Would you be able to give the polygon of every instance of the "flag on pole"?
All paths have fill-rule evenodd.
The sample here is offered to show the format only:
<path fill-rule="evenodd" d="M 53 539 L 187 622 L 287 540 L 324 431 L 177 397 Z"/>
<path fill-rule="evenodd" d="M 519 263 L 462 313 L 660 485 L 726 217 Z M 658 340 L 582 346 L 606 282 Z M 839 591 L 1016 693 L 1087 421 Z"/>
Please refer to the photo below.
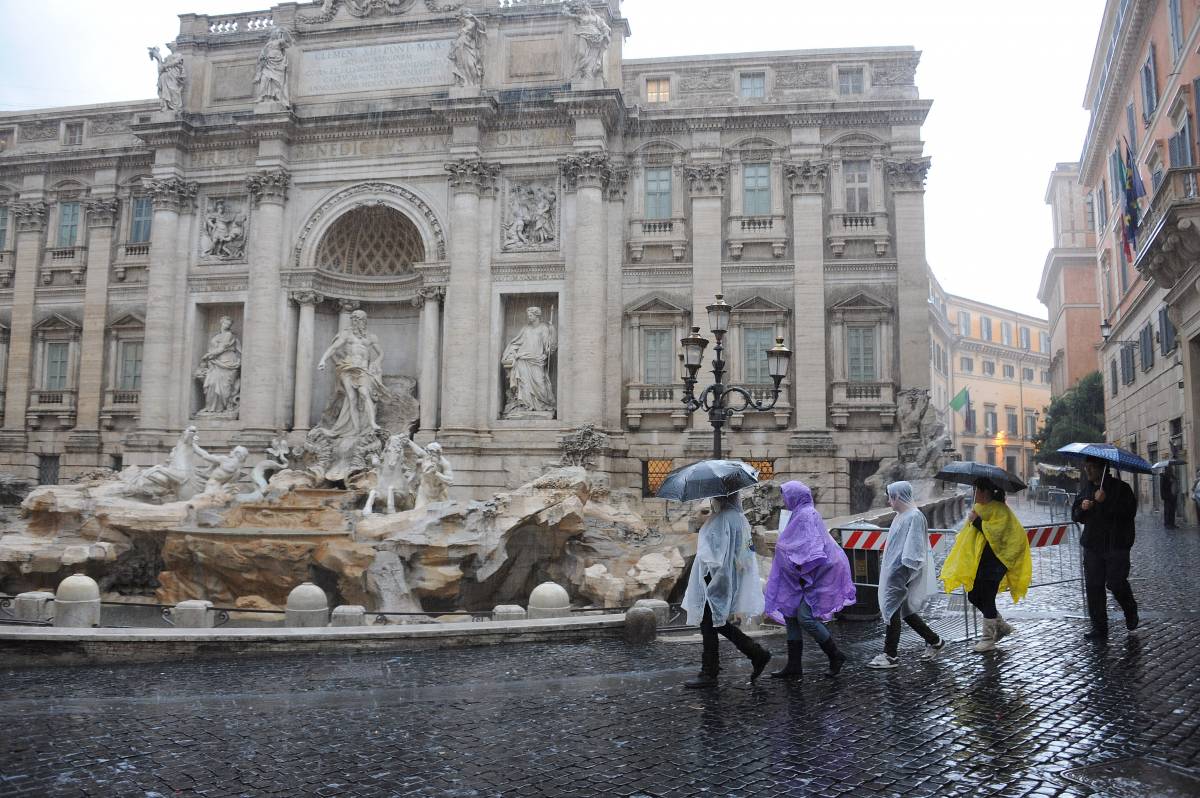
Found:
<path fill-rule="evenodd" d="M 949 404 L 950 409 L 956 412 L 960 411 L 969 404 L 969 394 L 968 389 L 964 387 L 960 392 L 953 397 Z"/>
<path fill-rule="evenodd" d="M 1127 140 L 1123 139 L 1125 150 L 1124 158 L 1117 158 L 1118 172 L 1123 198 L 1121 234 L 1125 257 L 1130 264 L 1134 263 L 1137 249 L 1137 228 L 1139 221 L 1139 209 L 1138 200 L 1145 195 L 1145 189 L 1132 158 L 1132 153 Z"/>

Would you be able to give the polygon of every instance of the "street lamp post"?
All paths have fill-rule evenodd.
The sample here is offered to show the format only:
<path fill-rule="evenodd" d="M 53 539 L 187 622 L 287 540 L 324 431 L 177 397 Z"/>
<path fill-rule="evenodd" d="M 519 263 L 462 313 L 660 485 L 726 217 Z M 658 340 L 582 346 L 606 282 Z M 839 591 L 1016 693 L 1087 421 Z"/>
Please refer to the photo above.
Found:
<path fill-rule="evenodd" d="M 700 409 L 707 411 L 713 430 L 713 459 L 722 459 L 722 428 L 734 413 L 748 411 L 765 412 L 775 407 L 781 392 L 781 381 L 786 374 L 792 353 L 784 344 L 784 338 L 777 338 L 774 346 L 766 351 L 768 362 L 768 371 L 773 381 L 773 392 L 769 404 L 761 400 L 756 401 L 745 387 L 724 384 L 726 365 L 723 342 L 731 317 L 731 306 L 724 301 L 722 294 L 717 294 L 715 302 L 706 306 L 709 324 L 715 342 L 712 369 L 715 382 L 696 394 L 697 373 L 702 365 L 705 350 L 709 341 L 700 335 L 699 327 L 692 327 L 690 334 L 682 339 L 685 395 L 682 401 L 688 415 Z"/>

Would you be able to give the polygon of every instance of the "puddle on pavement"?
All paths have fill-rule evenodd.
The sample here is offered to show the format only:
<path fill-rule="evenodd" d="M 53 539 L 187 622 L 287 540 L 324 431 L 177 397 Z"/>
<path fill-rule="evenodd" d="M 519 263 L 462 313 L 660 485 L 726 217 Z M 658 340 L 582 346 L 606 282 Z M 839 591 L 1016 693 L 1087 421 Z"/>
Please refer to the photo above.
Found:
<path fill-rule="evenodd" d="M 1108 798 L 1192 798 L 1200 794 L 1200 778 L 1168 763 L 1146 758 L 1129 758 L 1064 771 L 1062 775 L 1068 780 L 1092 789 Z"/>

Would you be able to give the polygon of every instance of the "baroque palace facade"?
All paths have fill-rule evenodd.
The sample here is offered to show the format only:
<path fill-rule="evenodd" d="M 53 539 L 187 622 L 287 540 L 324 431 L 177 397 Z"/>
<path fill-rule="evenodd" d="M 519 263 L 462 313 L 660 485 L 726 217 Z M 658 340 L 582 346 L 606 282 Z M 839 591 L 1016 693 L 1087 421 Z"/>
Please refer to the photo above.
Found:
<path fill-rule="evenodd" d="M 919 131 L 930 106 L 913 85 L 919 54 L 907 46 L 625 60 L 619 2 L 327 0 L 229 16 L 184 15 L 171 54 L 154 52 L 159 100 L 0 114 L 0 316 L 4 381 L 0 469 L 44 481 L 96 468 L 159 462 L 188 425 L 209 449 L 246 445 L 254 461 L 280 432 L 299 442 L 343 392 L 379 389 L 408 399 L 417 440 L 438 440 L 455 465 L 458 495 L 481 497 L 519 483 L 557 460 L 562 435 L 589 423 L 608 435 L 597 464 L 616 487 L 636 488 L 660 469 L 708 455 L 712 436 L 706 416 L 683 413 L 679 341 L 694 324 L 708 338 L 705 308 L 719 292 L 734 307 L 726 341 L 733 381 L 770 396 L 765 350 L 780 336 L 795 353 L 775 410 L 734 416 L 725 450 L 812 482 L 829 511 L 848 511 L 851 486 L 897 452 L 908 405 L 928 395 L 930 381 L 923 195 L 927 168 Z M 323 357 L 334 339 L 367 345 L 361 380 L 342 368 L 354 353 Z"/>

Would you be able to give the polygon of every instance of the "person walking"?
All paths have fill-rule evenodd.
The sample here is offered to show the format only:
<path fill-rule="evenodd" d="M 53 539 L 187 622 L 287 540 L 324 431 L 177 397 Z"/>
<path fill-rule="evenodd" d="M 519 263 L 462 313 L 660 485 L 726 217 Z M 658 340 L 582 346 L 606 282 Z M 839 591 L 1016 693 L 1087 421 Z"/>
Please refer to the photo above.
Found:
<path fill-rule="evenodd" d="M 1032 563 L 1028 537 L 1024 527 L 1005 501 L 1005 493 L 984 477 L 975 482 L 975 504 L 944 563 L 941 575 L 947 594 L 961 585 L 967 590 L 967 598 L 984 617 L 980 637 L 973 650 L 980 653 L 994 650 L 998 641 L 1013 632 L 1012 626 L 1005 621 L 996 608 L 996 596 L 1000 590 L 1008 589 L 1015 605 L 1025 596 L 1032 578 Z"/>
<path fill-rule="evenodd" d="M 751 528 L 742 510 L 739 494 L 735 493 L 722 497 L 711 497 L 712 513 L 700 529 L 697 550 L 682 604 L 689 625 L 699 625 L 703 641 L 702 666 L 698 675 L 683 685 L 690 689 L 716 687 L 719 668 L 719 634 L 731 641 L 753 664 L 751 681 L 756 680 L 771 659 L 771 654 L 732 623 L 733 615 L 752 616 L 763 613 L 764 603 L 755 554 L 751 546 Z"/>
<path fill-rule="evenodd" d="M 1083 525 L 1081 544 L 1084 550 L 1084 582 L 1091 628 L 1084 638 L 1096 642 L 1106 641 L 1108 633 L 1107 604 L 1105 590 L 1111 591 L 1124 613 L 1127 630 L 1133 631 L 1139 624 L 1138 607 L 1128 580 L 1131 549 L 1134 543 L 1137 498 L 1128 484 L 1108 473 L 1107 463 L 1098 458 L 1090 457 L 1085 460 L 1084 468 L 1089 484 L 1088 491 L 1080 493 L 1072 506 L 1072 520 Z"/>
<path fill-rule="evenodd" d="M 815 507 L 811 490 L 801 481 L 788 481 L 781 486 L 784 507 L 792 513 L 777 542 L 764 597 L 765 613 L 777 621 L 785 624 L 787 631 L 787 661 L 784 667 L 771 673 L 774 678 L 798 678 L 802 676 L 803 630 L 815 640 L 829 660 L 828 676 L 836 676 L 846 661 L 823 622 L 831 618 L 834 613 L 855 602 L 856 596 L 847 556 L 827 530 L 821 515 Z"/>
<path fill-rule="evenodd" d="M 1175 529 L 1176 501 L 1175 479 L 1172 465 L 1168 465 L 1161 473 L 1159 486 L 1161 498 L 1163 502 L 1163 517 L 1165 529 Z"/>
<path fill-rule="evenodd" d="M 888 505 L 897 512 L 888 530 L 880 570 L 878 594 L 882 616 L 887 623 L 884 651 L 868 663 L 867 668 L 888 669 L 898 667 L 898 646 L 902 620 L 922 637 L 927 644 L 921 658 L 932 661 L 943 650 L 945 642 L 923 622 L 917 613 L 925 601 L 934 591 L 934 564 L 928 540 L 928 527 L 926 519 L 913 500 L 912 485 L 904 480 L 887 485 Z"/>

